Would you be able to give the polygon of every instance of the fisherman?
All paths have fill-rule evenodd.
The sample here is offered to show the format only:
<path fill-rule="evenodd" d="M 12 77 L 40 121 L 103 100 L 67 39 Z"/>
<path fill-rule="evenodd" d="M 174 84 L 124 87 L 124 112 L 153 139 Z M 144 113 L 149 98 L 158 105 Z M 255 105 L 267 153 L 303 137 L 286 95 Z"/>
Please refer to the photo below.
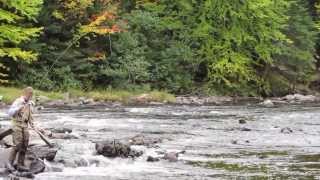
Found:
<path fill-rule="evenodd" d="M 8 112 L 12 122 L 12 126 L 13 134 L 12 134 L 14 146 L 12 148 L 7 166 L 8 169 L 12 169 L 12 167 L 20 171 L 28 171 L 24 163 L 27 150 L 29 142 L 29 133 L 28 128 L 29 126 L 34 127 L 33 123 L 32 110 L 33 102 L 31 101 L 33 94 L 33 87 L 28 87 L 23 90 L 22 96 L 15 100 L 11 106 Z M 14 164 L 17 159 L 17 165 Z"/>

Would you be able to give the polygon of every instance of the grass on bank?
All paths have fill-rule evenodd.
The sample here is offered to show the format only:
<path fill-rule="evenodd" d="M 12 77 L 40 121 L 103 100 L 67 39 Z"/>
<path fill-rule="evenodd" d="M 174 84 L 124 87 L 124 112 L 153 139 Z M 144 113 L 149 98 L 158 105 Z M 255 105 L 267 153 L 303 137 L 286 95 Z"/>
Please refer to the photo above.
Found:
<path fill-rule="evenodd" d="M 87 92 L 79 90 L 71 90 L 67 92 L 48 92 L 37 90 L 35 92 L 36 96 L 45 96 L 52 100 L 65 99 L 68 93 L 70 98 L 78 98 L 80 97 L 91 98 L 97 101 L 115 101 L 124 103 L 128 103 L 132 98 L 140 96 L 146 93 L 148 101 L 163 102 L 167 102 L 171 103 L 176 101 L 174 95 L 161 91 L 133 91 L 119 90 L 109 89 L 107 90 L 91 91 Z M 0 86 L 0 96 L 2 96 L 2 101 L 6 103 L 12 103 L 15 99 L 21 95 L 22 89 L 13 87 L 6 87 Z"/>

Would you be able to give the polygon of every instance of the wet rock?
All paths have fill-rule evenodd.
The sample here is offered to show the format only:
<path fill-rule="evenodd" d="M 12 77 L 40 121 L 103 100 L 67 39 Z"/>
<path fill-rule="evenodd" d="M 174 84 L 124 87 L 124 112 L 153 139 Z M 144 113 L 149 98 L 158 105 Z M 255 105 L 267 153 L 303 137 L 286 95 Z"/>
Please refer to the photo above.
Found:
<path fill-rule="evenodd" d="M 192 104 L 197 105 L 201 105 L 205 104 L 206 100 L 203 98 L 202 98 L 195 96 L 191 96 L 187 97 L 181 96 L 182 97 L 177 97 L 176 99 L 176 103 L 179 104 L 191 105 Z"/>
<path fill-rule="evenodd" d="M 43 161 L 39 159 L 37 154 L 36 154 L 32 151 L 28 151 L 28 154 L 26 155 L 25 164 L 30 170 L 31 171 L 23 173 L 17 171 L 11 166 L 10 172 L 11 171 L 13 176 L 24 177 L 30 177 L 30 175 L 35 174 L 37 174 L 43 172 L 45 169 L 45 165 Z M 9 157 L 10 149 L 0 149 L 0 168 L 5 168 L 6 165 L 5 165 L 8 161 L 7 157 L 8 158 Z M 3 175 L 9 175 L 7 174 L 0 174 Z M 3 173 L 7 173 L 6 171 Z"/>
<path fill-rule="evenodd" d="M 233 140 L 232 139 L 231 144 L 238 144 L 238 141 L 237 140 Z"/>
<path fill-rule="evenodd" d="M 49 168 L 48 166 L 46 171 L 53 172 L 63 172 L 63 168 L 65 168 L 63 166 L 59 166 L 55 165 L 54 166 L 52 165 L 51 164 Z"/>
<path fill-rule="evenodd" d="M 129 154 L 129 157 L 139 157 L 143 155 L 143 151 L 142 150 L 138 150 L 134 149 L 131 148 L 131 150 Z"/>
<path fill-rule="evenodd" d="M 88 99 L 84 99 L 80 101 L 81 104 L 86 105 L 93 104 L 91 105 L 95 104 L 95 103 L 94 99 L 90 98 Z"/>
<path fill-rule="evenodd" d="M 42 106 L 36 106 L 35 109 L 36 111 L 40 111 L 44 109 L 44 107 Z"/>
<path fill-rule="evenodd" d="M 151 102 L 147 105 L 156 106 L 160 106 L 165 104 L 166 103 L 158 102 Z"/>
<path fill-rule="evenodd" d="M 260 103 L 260 105 L 268 108 L 271 108 L 275 106 L 273 102 L 270 100 L 265 100 L 264 102 Z"/>
<path fill-rule="evenodd" d="M 51 133 L 53 134 L 49 135 L 49 138 L 54 139 L 66 139 L 64 140 L 71 139 L 78 139 L 80 138 L 76 136 L 71 134 L 63 133 Z"/>
<path fill-rule="evenodd" d="M 62 163 L 65 167 L 69 167 L 73 168 L 80 167 L 87 167 L 89 165 L 87 160 L 81 157 L 77 156 L 72 156 L 72 154 L 70 154 L 66 157 L 60 157 L 56 160 L 58 163 Z"/>
<path fill-rule="evenodd" d="M 239 122 L 239 124 L 246 124 L 247 123 L 245 119 L 240 119 Z"/>
<path fill-rule="evenodd" d="M 62 100 L 52 100 L 54 101 L 50 101 L 44 104 L 51 107 L 57 107 L 64 106 L 68 103 Z"/>
<path fill-rule="evenodd" d="M 253 131 L 251 129 L 247 128 L 243 127 L 245 128 L 240 128 L 240 131 L 248 131 L 246 132 L 251 131 Z"/>
<path fill-rule="evenodd" d="M 149 156 L 147 158 L 147 162 L 155 162 L 160 161 L 160 159 L 155 157 Z"/>
<path fill-rule="evenodd" d="M 105 140 L 107 141 L 97 142 L 95 146 L 97 153 L 106 157 L 126 157 L 124 158 L 131 157 L 136 157 L 141 155 L 141 153 L 138 153 L 134 150 L 132 150 L 129 143 L 120 142 L 119 140 Z"/>
<path fill-rule="evenodd" d="M 233 102 L 233 98 L 232 97 L 222 96 L 218 97 L 216 96 L 213 96 L 205 98 L 205 104 L 209 104 L 218 105 L 231 103 Z"/>
<path fill-rule="evenodd" d="M 55 148 L 50 148 L 47 146 L 40 146 L 36 145 L 38 146 L 33 146 L 29 147 L 29 151 L 34 154 L 39 158 L 41 159 L 45 159 L 49 161 L 53 161 L 54 160 L 58 150 Z"/>
<path fill-rule="evenodd" d="M 282 98 L 282 100 L 285 100 L 292 103 L 299 102 L 314 102 L 319 101 L 319 98 L 315 96 L 311 95 L 303 95 L 299 94 L 296 94 L 292 95 L 288 95 Z"/>
<path fill-rule="evenodd" d="M 291 128 L 287 127 L 285 128 L 283 128 L 281 129 L 281 133 L 285 134 L 289 134 L 293 133 L 293 130 Z"/>
<path fill-rule="evenodd" d="M 133 138 L 129 139 L 130 145 L 138 145 L 151 146 L 155 144 L 160 143 L 162 140 L 160 138 L 156 138 L 146 137 L 143 135 L 139 135 L 135 136 Z"/>
<path fill-rule="evenodd" d="M 72 129 L 64 127 L 60 128 L 57 128 L 51 129 L 49 130 L 53 133 L 71 133 L 72 131 Z"/>
<path fill-rule="evenodd" d="M 294 101 L 295 100 L 295 96 L 293 95 L 287 95 L 281 99 L 284 99 L 282 100 L 290 101 Z"/>
<path fill-rule="evenodd" d="M 193 105 L 216 105 L 231 104 L 235 102 L 235 99 L 231 97 L 225 96 L 212 96 L 208 97 L 192 96 L 179 96 L 177 97 L 176 98 L 176 104 Z"/>

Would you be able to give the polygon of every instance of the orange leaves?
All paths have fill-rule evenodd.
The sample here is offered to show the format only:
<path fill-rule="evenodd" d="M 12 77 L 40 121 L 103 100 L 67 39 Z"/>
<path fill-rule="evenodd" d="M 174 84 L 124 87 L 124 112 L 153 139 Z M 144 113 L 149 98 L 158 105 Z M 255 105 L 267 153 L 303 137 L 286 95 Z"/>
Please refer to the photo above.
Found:
<path fill-rule="evenodd" d="M 101 35 L 110 34 L 114 33 L 121 32 L 121 28 L 117 25 L 115 24 L 110 26 L 109 24 L 113 22 L 116 18 L 115 14 L 107 11 L 106 11 L 99 15 L 95 15 L 91 16 L 91 22 L 87 25 L 82 26 L 80 32 L 83 33 L 95 33 Z"/>

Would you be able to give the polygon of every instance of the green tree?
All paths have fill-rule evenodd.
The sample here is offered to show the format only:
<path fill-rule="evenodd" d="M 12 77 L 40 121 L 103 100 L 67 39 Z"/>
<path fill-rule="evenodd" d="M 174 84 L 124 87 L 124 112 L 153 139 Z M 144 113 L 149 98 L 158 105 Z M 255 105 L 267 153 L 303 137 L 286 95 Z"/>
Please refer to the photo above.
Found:
<path fill-rule="evenodd" d="M 0 83 L 7 83 L 8 81 L 7 74 L 8 68 L 4 62 L 7 60 L 22 60 L 28 62 L 36 60 L 38 54 L 29 50 L 23 49 L 21 47 L 22 43 L 25 43 L 39 36 L 42 28 L 36 28 L 31 26 L 26 22 L 34 21 L 42 7 L 42 0 L 0 0 L 0 56 L 2 60 L 0 63 L 1 72 L 0 75 Z"/>
<path fill-rule="evenodd" d="M 99 78 L 98 75 L 100 67 L 107 53 L 108 34 L 116 30 L 113 25 L 114 20 L 113 9 L 116 5 L 113 1 L 105 0 L 83 0 L 79 1 L 73 0 L 45 0 L 44 5 L 39 22 L 44 28 L 44 32 L 39 39 L 39 41 L 33 44 L 34 48 L 39 52 L 41 61 L 35 62 L 29 65 L 24 64 L 25 72 L 21 73 L 17 81 L 22 84 L 32 84 L 37 88 L 49 90 L 64 90 L 70 88 L 76 88 L 91 89 Z"/>
<path fill-rule="evenodd" d="M 314 56 L 317 37 L 317 33 L 314 22 L 308 10 L 308 5 L 306 1 L 300 0 L 294 0 L 290 2 L 290 7 L 287 12 L 288 18 L 288 24 L 284 31 L 284 32 L 289 40 L 281 47 L 282 51 L 281 55 L 275 57 L 275 62 L 268 76 L 272 90 L 271 92 L 275 95 L 282 95 L 290 93 L 294 93 L 298 91 L 306 91 L 311 78 L 315 71 L 315 60 Z"/>

